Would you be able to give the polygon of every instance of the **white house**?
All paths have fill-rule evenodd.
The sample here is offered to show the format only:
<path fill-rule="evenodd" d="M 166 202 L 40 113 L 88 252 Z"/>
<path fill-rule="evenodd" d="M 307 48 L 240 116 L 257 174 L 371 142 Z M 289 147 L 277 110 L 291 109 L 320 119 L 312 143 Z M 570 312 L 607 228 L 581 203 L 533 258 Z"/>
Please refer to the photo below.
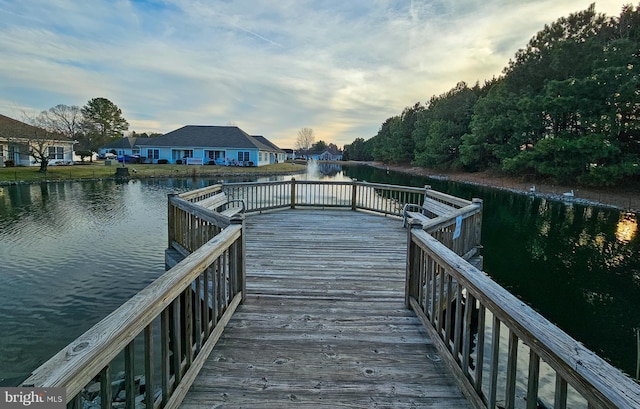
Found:
<path fill-rule="evenodd" d="M 49 161 L 50 164 L 68 164 L 73 163 L 73 150 L 75 142 L 63 136 L 50 133 L 45 130 L 22 122 L 0 114 L 0 167 L 9 166 L 40 166 L 32 154 L 34 148 L 48 153 Z"/>
<path fill-rule="evenodd" d="M 138 155 L 141 161 L 148 163 L 156 163 L 160 162 L 190 164 L 212 164 L 238 166 L 258 166 L 285 161 L 285 152 L 269 141 L 263 136 L 252 136 L 235 126 L 198 126 L 188 125 L 158 137 L 146 138 L 125 138 L 113 142 L 101 148 L 98 153 L 103 154 L 114 151 L 119 157 L 123 155 Z"/>

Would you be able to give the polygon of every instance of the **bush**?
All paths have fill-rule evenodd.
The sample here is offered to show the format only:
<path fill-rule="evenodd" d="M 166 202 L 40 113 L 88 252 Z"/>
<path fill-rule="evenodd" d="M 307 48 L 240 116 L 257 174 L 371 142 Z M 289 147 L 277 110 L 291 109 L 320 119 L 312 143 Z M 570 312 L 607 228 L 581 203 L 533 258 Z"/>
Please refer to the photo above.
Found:
<path fill-rule="evenodd" d="M 84 163 L 85 158 L 90 157 L 92 156 L 93 152 L 89 150 L 76 150 L 75 153 L 76 155 L 80 156 L 82 162 L 83 161 Z"/>
<path fill-rule="evenodd" d="M 157 164 L 168 164 L 168 160 L 166 159 L 158 159 Z"/>
<path fill-rule="evenodd" d="M 8 160 L 4 162 L 5 167 L 15 167 L 15 161 L 13 160 Z"/>

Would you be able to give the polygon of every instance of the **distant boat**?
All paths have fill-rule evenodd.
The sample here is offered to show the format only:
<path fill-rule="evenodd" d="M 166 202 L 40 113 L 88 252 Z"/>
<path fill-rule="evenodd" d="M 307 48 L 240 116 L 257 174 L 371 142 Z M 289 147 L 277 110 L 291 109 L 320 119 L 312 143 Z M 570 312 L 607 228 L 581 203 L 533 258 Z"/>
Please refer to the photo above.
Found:
<path fill-rule="evenodd" d="M 533 186 L 530 187 L 529 192 L 533 194 L 534 193 L 536 192 L 536 188 L 534 184 Z"/>
<path fill-rule="evenodd" d="M 564 192 L 563 195 L 564 197 L 569 198 L 573 198 L 574 196 L 574 191 L 572 190 L 569 192 Z"/>

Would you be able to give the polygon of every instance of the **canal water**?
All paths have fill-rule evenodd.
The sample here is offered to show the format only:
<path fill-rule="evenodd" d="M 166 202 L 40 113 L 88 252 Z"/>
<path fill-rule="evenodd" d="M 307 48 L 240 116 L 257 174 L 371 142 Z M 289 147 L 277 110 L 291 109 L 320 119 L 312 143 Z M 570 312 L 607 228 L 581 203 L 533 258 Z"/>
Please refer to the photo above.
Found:
<path fill-rule="evenodd" d="M 99 181 L 8 186 L 0 187 L 0 357 L 0 385 L 15 385 L 46 360 L 164 272 L 164 250 L 166 246 L 166 224 L 167 194 L 186 191 L 209 185 L 216 180 L 153 180 L 127 182 Z M 311 177 L 345 178 L 412 186 L 432 185 L 435 189 L 466 198 L 479 197 L 484 200 L 483 231 L 485 270 L 497 281 L 587 346 L 628 373 L 635 372 L 636 342 L 634 329 L 640 327 L 640 244 L 637 216 L 608 208 L 562 203 L 494 189 L 411 176 L 367 167 L 347 167 L 333 166 L 319 169 L 324 173 Z"/>

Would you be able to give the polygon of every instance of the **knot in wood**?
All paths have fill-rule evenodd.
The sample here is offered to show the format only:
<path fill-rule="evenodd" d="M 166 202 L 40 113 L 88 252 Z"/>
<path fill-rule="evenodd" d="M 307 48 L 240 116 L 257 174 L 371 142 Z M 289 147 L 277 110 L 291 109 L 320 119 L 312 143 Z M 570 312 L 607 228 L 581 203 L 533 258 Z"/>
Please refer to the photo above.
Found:
<path fill-rule="evenodd" d="M 75 353 L 76 353 L 83 350 L 87 347 L 89 346 L 89 342 L 85 341 L 82 342 L 76 345 L 72 348 L 72 352 Z"/>

